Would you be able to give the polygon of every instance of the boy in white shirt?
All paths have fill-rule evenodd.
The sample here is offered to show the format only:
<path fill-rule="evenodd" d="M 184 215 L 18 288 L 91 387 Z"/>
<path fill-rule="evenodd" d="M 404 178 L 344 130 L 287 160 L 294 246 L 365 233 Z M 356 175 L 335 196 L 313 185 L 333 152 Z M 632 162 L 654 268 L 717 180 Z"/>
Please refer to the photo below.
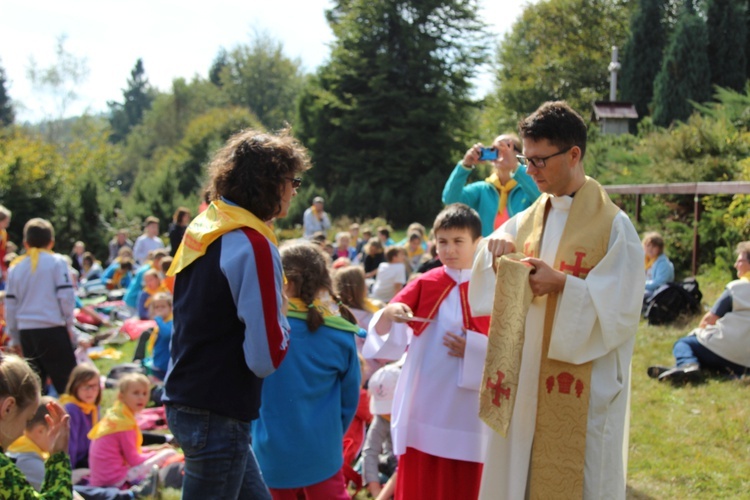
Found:
<path fill-rule="evenodd" d="M 405 265 L 406 255 L 406 251 L 400 247 L 389 247 L 385 253 L 386 262 L 379 263 L 376 279 L 373 285 L 371 296 L 386 303 L 392 299 L 403 287 L 406 282 L 406 269 Z"/>

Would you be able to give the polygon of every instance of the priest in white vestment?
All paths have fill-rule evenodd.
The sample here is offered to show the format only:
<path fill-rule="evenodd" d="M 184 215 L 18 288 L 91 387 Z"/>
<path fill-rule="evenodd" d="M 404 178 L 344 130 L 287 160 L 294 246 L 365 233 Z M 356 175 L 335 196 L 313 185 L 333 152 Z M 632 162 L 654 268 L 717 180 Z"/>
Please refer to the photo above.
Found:
<path fill-rule="evenodd" d="M 506 438 L 494 431 L 491 435 L 482 479 L 480 499 L 503 499 L 542 498 L 554 490 L 553 498 L 625 498 L 631 358 L 638 324 L 645 279 L 641 271 L 644 254 L 638 235 L 627 215 L 615 208 L 598 183 L 585 176 L 582 162 L 586 146 L 586 127 L 581 117 L 564 102 L 547 102 L 519 124 L 525 154 L 519 157 L 543 194 L 536 204 L 512 218 L 481 243 L 475 260 L 469 287 L 469 299 L 473 315 L 492 314 L 495 285 L 495 258 L 515 252 L 523 252 L 534 268 L 528 280 L 534 297 L 526 315 L 517 391 Z M 549 393 L 551 377 L 540 380 L 540 370 L 547 361 L 590 366 L 590 391 L 587 408 L 582 416 L 586 442 L 580 446 L 581 461 L 578 487 L 557 486 L 539 471 L 533 472 L 534 454 L 544 455 L 533 445 L 543 440 L 537 425 L 539 401 L 544 395 L 545 379 Z M 567 253 L 567 260 L 559 261 L 564 248 L 575 250 L 588 247 L 599 253 L 596 263 L 584 269 L 580 257 L 584 250 Z M 549 348 L 543 353 L 542 345 L 547 313 L 553 314 L 546 335 Z M 608 219 L 599 216 L 605 209 L 584 211 L 581 207 L 603 206 L 611 215 Z M 600 205 L 584 205 L 584 190 L 589 198 Z M 556 302 L 550 312 L 546 310 L 551 296 Z"/>

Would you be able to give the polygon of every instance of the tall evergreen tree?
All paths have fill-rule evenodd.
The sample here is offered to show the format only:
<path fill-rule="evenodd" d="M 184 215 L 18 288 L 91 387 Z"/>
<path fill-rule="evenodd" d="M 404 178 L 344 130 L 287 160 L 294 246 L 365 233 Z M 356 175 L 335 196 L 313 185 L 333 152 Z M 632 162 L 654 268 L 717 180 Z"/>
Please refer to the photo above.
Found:
<path fill-rule="evenodd" d="M 12 124 L 15 118 L 14 111 L 7 88 L 7 82 L 4 68 L 0 65 L 0 127 L 6 126 Z"/>
<path fill-rule="evenodd" d="M 155 96 L 155 92 L 151 87 L 146 76 L 142 60 L 139 58 L 136 63 L 127 82 L 127 88 L 123 90 L 123 103 L 113 101 L 107 102 L 111 112 L 110 121 L 112 132 L 110 138 L 111 142 L 116 143 L 124 141 L 131 129 L 141 122 L 144 112 L 150 108 Z"/>
<path fill-rule="evenodd" d="M 662 67 L 654 83 L 653 121 L 658 125 L 667 126 L 676 120 L 687 120 L 694 108 L 689 101 L 704 102 L 710 99 L 711 93 L 708 54 L 707 56 L 708 36 L 706 24 L 696 13 L 690 0 L 688 0 L 681 15 L 671 38 L 662 63 Z"/>
<path fill-rule="evenodd" d="M 227 52 L 224 48 L 220 48 L 209 70 L 209 81 L 218 87 L 222 86 L 221 78 L 221 74 L 223 70 L 228 64 L 228 56 Z"/>
<path fill-rule="evenodd" d="M 744 89 L 747 77 L 746 61 L 747 57 L 745 50 L 747 34 L 746 6 L 736 0 L 711 0 L 708 6 L 707 19 L 708 35 L 709 39 L 708 48 L 708 56 L 710 64 L 712 84 L 737 90 Z"/>
<path fill-rule="evenodd" d="M 653 96 L 654 81 L 661 67 L 663 52 L 667 42 L 667 32 L 664 19 L 665 0 L 640 0 L 638 8 L 631 21 L 631 35 L 623 50 L 621 78 L 621 95 L 623 100 L 633 102 L 640 118 L 649 114 L 648 106 L 652 102 Z"/>
<path fill-rule="evenodd" d="M 299 126 L 301 137 L 312 150 L 316 168 L 311 171 L 313 183 L 331 193 L 331 211 L 358 216 L 384 215 L 398 225 L 419 220 L 428 223 L 439 209 L 442 184 L 449 172 L 436 170 L 450 164 L 467 125 L 466 112 L 471 105 L 469 79 L 487 52 L 484 27 L 477 17 L 477 0 L 339 0 L 326 15 L 336 37 L 330 62 L 320 70 L 302 97 Z"/>

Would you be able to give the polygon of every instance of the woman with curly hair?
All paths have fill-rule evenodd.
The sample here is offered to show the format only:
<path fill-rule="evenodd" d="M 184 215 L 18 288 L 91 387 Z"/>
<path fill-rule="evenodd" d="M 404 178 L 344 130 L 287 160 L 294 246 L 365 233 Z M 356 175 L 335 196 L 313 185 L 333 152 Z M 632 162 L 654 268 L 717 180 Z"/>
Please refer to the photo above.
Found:
<path fill-rule="evenodd" d="M 209 167 L 211 201 L 209 206 L 189 224 L 168 274 L 175 275 L 174 294 L 174 325 L 171 349 L 171 365 L 165 380 L 165 401 L 169 426 L 185 453 L 184 498 L 270 498 L 250 445 L 250 422 L 258 417 L 262 379 L 275 371 L 287 353 L 289 338 L 289 324 L 285 316 L 287 304 L 283 291 L 283 272 L 275 235 L 270 226 L 274 219 L 285 216 L 301 182 L 300 174 L 310 168 L 307 152 L 286 130 L 275 135 L 249 130 L 233 135 L 216 154 Z"/>

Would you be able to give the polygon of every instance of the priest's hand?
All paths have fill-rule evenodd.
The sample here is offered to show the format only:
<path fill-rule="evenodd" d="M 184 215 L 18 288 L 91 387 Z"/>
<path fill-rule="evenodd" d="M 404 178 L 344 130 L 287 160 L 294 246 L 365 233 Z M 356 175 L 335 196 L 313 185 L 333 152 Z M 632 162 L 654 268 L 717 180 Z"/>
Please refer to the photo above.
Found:
<path fill-rule="evenodd" d="M 529 262 L 534 268 L 529 276 L 529 283 L 534 296 L 540 296 L 552 293 L 563 291 L 566 281 L 566 274 L 560 271 L 556 270 L 540 259 L 530 257 L 521 260 L 524 262 Z"/>
<path fill-rule="evenodd" d="M 443 338 L 443 344 L 449 348 L 448 355 L 456 357 L 463 358 L 465 354 L 466 342 L 465 336 L 461 336 L 454 334 L 448 331 Z"/>
<path fill-rule="evenodd" d="M 500 233 L 496 235 L 494 233 L 487 237 L 487 250 L 492 256 L 493 268 L 496 272 L 497 259 L 504 255 L 516 252 L 516 245 L 514 237 L 507 233 Z"/>

